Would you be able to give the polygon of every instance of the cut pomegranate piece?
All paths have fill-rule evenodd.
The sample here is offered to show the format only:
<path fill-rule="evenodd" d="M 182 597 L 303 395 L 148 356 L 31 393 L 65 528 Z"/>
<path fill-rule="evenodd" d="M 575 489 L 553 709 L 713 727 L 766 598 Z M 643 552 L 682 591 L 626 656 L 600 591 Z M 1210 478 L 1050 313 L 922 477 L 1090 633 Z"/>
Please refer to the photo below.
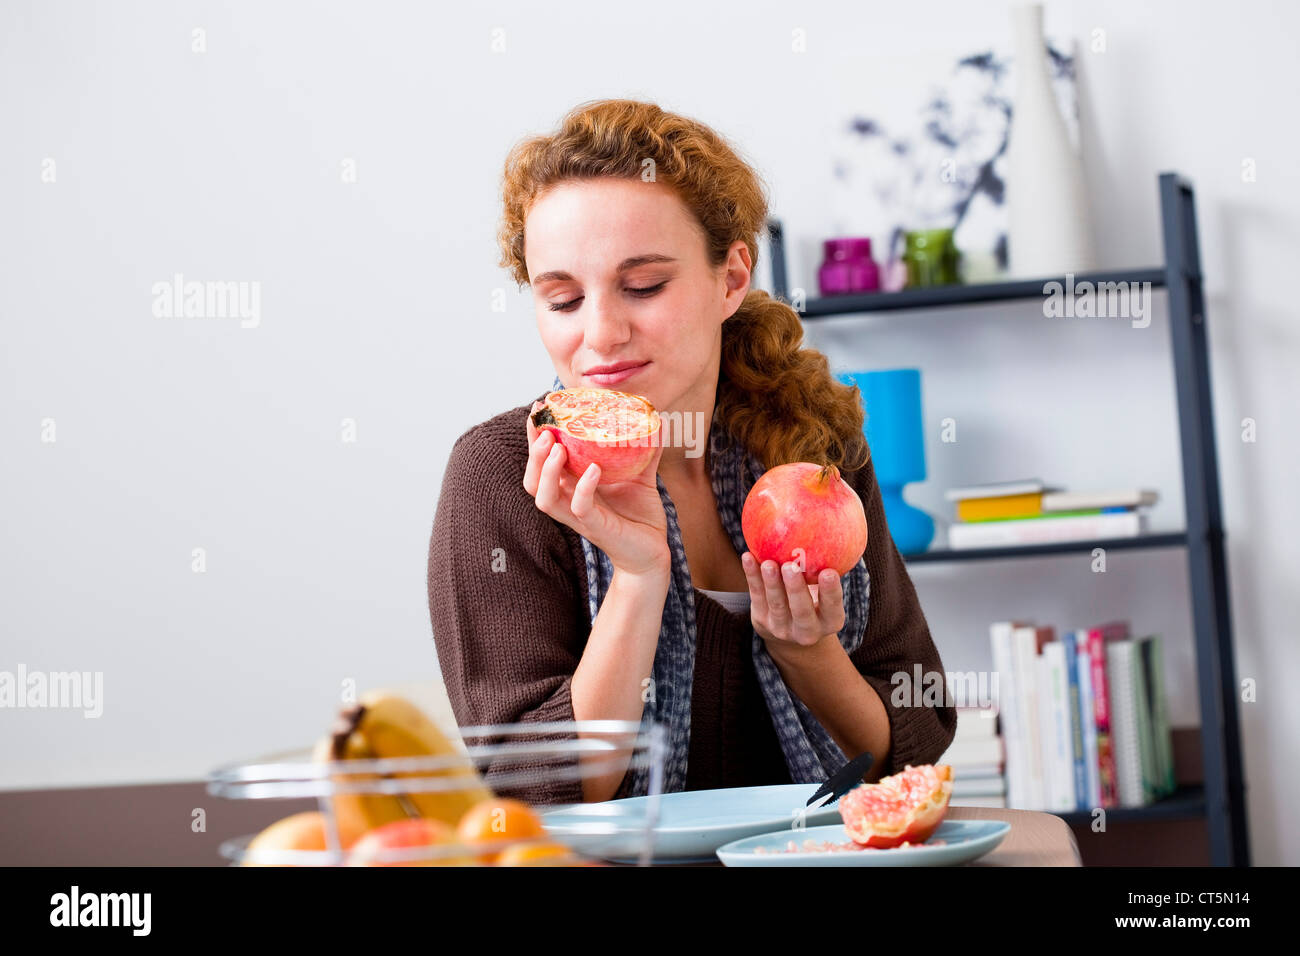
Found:
<path fill-rule="evenodd" d="M 945 815 L 952 789 L 952 771 L 949 765 L 909 766 L 903 772 L 883 778 L 877 783 L 860 785 L 847 793 L 839 801 L 838 808 L 847 831 L 854 842 L 866 847 L 883 848 L 895 847 L 905 843 L 923 843 L 937 829 Z"/>
<path fill-rule="evenodd" d="M 550 430 L 566 451 L 566 471 L 580 478 L 592 462 L 600 466 L 600 482 L 629 480 L 644 471 L 654 457 L 660 434 L 660 417 L 650 402 L 643 397 L 610 389 L 579 387 L 549 393 L 538 410 L 532 414 L 532 423 L 536 428 Z"/>

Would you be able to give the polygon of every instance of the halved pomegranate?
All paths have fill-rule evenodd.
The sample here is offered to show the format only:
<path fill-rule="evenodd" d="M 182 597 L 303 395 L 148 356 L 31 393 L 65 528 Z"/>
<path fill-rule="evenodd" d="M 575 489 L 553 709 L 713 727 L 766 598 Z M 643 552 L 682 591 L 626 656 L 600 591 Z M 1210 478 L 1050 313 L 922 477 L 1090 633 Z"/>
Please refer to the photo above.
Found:
<path fill-rule="evenodd" d="M 660 418 L 650 401 L 640 396 L 604 388 L 579 387 L 550 392 L 538 410 L 532 414 L 532 423 L 536 428 L 550 430 L 566 452 L 566 470 L 580 478 L 592 462 L 599 464 L 601 482 L 629 480 L 643 472 L 654 457 L 660 437 Z"/>
<path fill-rule="evenodd" d="M 903 772 L 883 778 L 876 784 L 862 784 L 845 794 L 837 804 L 846 830 L 855 843 L 866 847 L 881 848 L 895 847 L 905 843 L 922 843 L 930 837 L 940 824 L 946 812 L 952 789 L 952 771 L 949 765 L 908 766 Z"/>

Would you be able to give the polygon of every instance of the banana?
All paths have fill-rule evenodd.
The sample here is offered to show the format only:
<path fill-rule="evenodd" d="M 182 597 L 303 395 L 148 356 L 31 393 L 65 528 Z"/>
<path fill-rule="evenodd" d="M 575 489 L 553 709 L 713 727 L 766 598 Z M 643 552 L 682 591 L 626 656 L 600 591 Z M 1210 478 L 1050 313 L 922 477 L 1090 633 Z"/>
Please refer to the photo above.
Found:
<path fill-rule="evenodd" d="M 369 830 L 394 821 L 410 819 L 417 814 L 397 795 L 374 793 L 339 793 L 331 797 L 334 813 L 337 820 L 342 847 L 347 850 Z M 356 729 L 356 721 L 349 710 L 344 710 L 331 735 L 320 739 L 313 752 L 313 759 L 317 762 L 376 759 L 377 755 L 370 746 L 364 735 Z M 351 782 L 378 779 L 378 774 L 336 774 L 331 779 L 340 782 Z"/>
<path fill-rule="evenodd" d="M 372 751 L 381 758 L 461 755 L 463 760 L 455 766 L 437 770 L 397 774 L 401 777 L 447 776 L 461 779 L 463 786 L 454 790 L 405 793 L 405 798 L 421 816 L 442 821 L 454 827 L 466 811 L 481 801 L 492 799 L 494 795 L 484 782 L 471 760 L 463 754 L 417 706 L 402 696 L 382 691 L 373 691 L 363 695 L 357 708 L 356 728 Z"/>

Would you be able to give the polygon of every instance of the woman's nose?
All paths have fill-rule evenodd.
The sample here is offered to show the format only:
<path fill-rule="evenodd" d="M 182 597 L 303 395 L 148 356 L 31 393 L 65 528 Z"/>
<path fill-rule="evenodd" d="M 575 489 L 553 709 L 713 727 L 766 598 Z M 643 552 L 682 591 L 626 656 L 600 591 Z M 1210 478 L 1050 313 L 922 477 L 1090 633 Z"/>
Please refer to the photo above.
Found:
<path fill-rule="evenodd" d="M 607 302 L 597 302 L 591 307 L 588 313 L 585 337 L 587 347 L 592 353 L 603 356 L 612 354 L 630 338 L 630 325 L 613 305 Z"/>

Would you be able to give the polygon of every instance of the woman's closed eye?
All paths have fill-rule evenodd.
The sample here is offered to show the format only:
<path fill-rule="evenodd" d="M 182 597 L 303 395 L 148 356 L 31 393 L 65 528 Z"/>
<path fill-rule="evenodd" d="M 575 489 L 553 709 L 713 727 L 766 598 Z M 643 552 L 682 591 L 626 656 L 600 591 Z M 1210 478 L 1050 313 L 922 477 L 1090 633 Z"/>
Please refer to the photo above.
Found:
<path fill-rule="evenodd" d="M 658 293 L 668 284 L 667 280 L 654 286 L 637 288 L 638 287 L 628 287 L 626 291 L 640 298 L 648 298 Z M 565 303 L 553 303 L 548 306 L 551 311 L 572 311 L 585 296 L 581 296 Z"/>

